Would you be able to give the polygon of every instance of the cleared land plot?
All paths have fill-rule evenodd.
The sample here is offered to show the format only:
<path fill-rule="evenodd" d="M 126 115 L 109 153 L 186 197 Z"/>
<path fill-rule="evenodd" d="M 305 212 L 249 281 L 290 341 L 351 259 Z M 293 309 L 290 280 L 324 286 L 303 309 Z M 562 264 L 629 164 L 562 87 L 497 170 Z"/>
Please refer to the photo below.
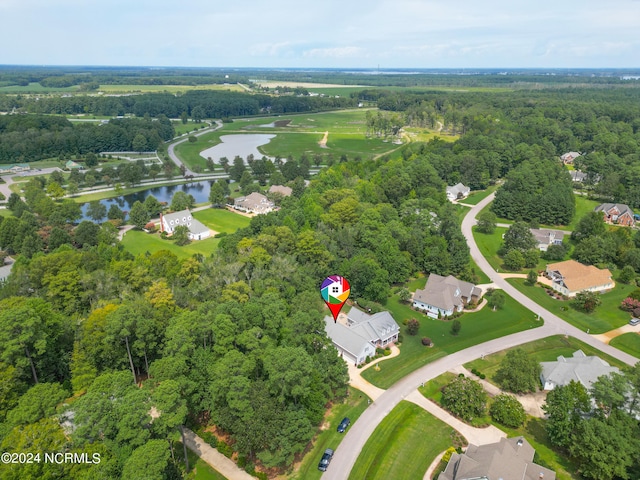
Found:
<path fill-rule="evenodd" d="M 173 124 L 175 131 L 176 136 L 179 136 L 185 133 L 194 132 L 192 133 L 197 133 L 197 131 L 203 128 L 208 126 L 208 124 L 202 122 L 200 123 L 194 123 L 190 121 L 188 123 L 184 124 L 178 121 L 178 122 L 174 121 Z"/>
<path fill-rule="evenodd" d="M 252 219 L 223 209 L 215 209 L 211 208 L 193 213 L 193 216 L 207 226 L 217 232 L 233 233 L 239 229 L 247 227 Z"/>
<path fill-rule="evenodd" d="M 600 334 L 625 325 L 630 319 L 629 313 L 622 311 L 619 307 L 621 303 L 635 287 L 618 283 L 613 290 L 600 296 L 602 304 L 596 308 L 594 312 L 590 314 L 575 310 L 571 305 L 570 301 L 557 300 L 547 295 L 544 289 L 538 286 L 528 286 L 524 284 L 525 279 L 514 278 L 506 280 L 524 294 L 543 307 L 578 328 L 584 331 L 588 329 L 591 334 Z"/>
<path fill-rule="evenodd" d="M 352 424 L 357 420 L 367 407 L 367 403 L 368 397 L 360 391 L 353 388 L 349 387 L 349 396 L 341 403 L 333 405 L 320 431 L 314 439 L 311 447 L 306 453 L 301 463 L 295 470 L 290 478 L 297 480 L 310 480 L 319 479 L 323 473 L 316 468 L 326 448 L 331 448 L 334 450 L 338 447 L 345 435 L 338 433 L 336 429 L 338 425 L 344 417 L 348 417 Z"/>
<path fill-rule="evenodd" d="M 640 358 L 640 334 L 632 332 L 630 333 L 626 333 L 615 338 L 610 341 L 610 345 L 638 358 Z"/>
<path fill-rule="evenodd" d="M 147 93 L 164 92 L 173 93 L 184 92 L 196 90 L 245 91 L 241 87 L 236 84 L 219 84 L 197 85 L 107 85 L 100 85 L 99 91 L 109 94 L 110 93 Z"/>
<path fill-rule="evenodd" d="M 400 302 L 398 297 L 394 295 L 389 300 L 386 306 L 399 325 L 403 325 L 403 321 L 412 318 L 418 319 L 420 323 L 419 333 L 414 336 L 408 335 L 404 326 L 400 327 L 404 339 L 400 348 L 401 354 L 380 364 L 380 371 L 370 368 L 363 372 L 362 376 L 371 383 L 381 388 L 388 388 L 397 381 L 418 368 L 437 359 L 465 348 L 513 333 L 541 326 L 543 322 L 537 321 L 533 313 L 509 297 L 507 297 L 504 308 L 496 311 L 486 308 L 474 313 L 466 313 L 459 318 L 462 326 L 459 336 L 454 336 L 450 333 L 452 321 L 432 319 Z M 433 347 L 426 347 L 421 344 L 421 337 L 430 337 L 434 343 Z"/>
<path fill-rule="evenodd" d="M 349 479 L 357 480 L 390 479 L 402 479 L 413 480 L 422 478 L 428 467 L 437 456 L 452 444 L 452 440 L 456 433 L 452 428 L 434 417 L 415 404 L 403 400 L 388 414 L 376 429 L 365 445 L 352 470 Z"/>

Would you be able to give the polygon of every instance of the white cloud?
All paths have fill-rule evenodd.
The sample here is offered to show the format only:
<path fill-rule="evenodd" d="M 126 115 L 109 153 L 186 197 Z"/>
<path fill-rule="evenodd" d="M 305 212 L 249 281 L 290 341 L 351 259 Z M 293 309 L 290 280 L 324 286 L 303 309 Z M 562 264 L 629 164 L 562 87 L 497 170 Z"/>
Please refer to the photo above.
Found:
<path fill-rule="evenodd" d="M 323 48 L 316 48 L 304 51 L 302 56 L 313 58 L 344 58 L 361 57 L 366 56 L 366 50 L 360 47 L 350 46 L 343 47 Z"/>

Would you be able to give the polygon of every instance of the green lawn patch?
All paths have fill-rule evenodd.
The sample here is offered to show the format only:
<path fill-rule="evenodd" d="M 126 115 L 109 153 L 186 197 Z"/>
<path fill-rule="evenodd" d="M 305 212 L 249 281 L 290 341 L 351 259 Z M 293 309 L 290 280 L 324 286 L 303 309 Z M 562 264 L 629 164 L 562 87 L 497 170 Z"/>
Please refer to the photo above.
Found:
<path fill-rule="evenodd" d="M 450 332 L 452 322 L 430 318 L 423 314 L 400 302 L 398 296 L 392 296 L 386 306 L 401 327 L 401 332 L 404 338 L 399 356 L 381 363 L 379 372 L 372 368 L 363 372 L 362 376 L 368 381 L 381 388 L 387 389 L 397 381 L 418 368 L 439 358 L 474 345 L 517 332 L 541 326 L 543 322 L 535 320 L 535 315 L 510 297 L 507 297 L 503 310 L 491 311 L 488 307 L 474 313 L 466 313 L 459 318 L 462 326 L 459 336 L 453 336 Z M 420 330 L 416 336 L 407 335 L 403 321 L 414 317 L 420 321 Z M 434 343 L 434 347 L 426 347 L 421 344 L 421 337 L 430 337 Z"/>
<path fill-rule="evenodd" d="M 610 345 L 614 347 L 638 358 L 640 358 L 640 334 L 633 332 L 629 332 L 631 333 L 626 333 L 614 338 L 610 341 Z"/>
<path fill-rule="evenodd" d="M 511 285 L 543 307 L 576 327 L 585 331 L 589 329 L 590 333 L 597 334 L 621 327 L 629 321 L 630 317 L 627 312 L 622 311 L 619 307 L 623 299 L 637 287 L 618 283 L 613 290 L 600 296 L 602 303 L 593 313 L 589 314 L 575 310 L 571 305 L 571 300 L 564 301 L 555 299 L 549 296 L 542 287 L 525 285 L 525 279 L 512 278 L 507 280 Z"/>
<path fill-rule="evenodd" d="M 611 365 L 621 368 L 627 365 L 626 364 L 572 337 L 567 337 L 560 335 L 556 335 L 525 344 L 518 347 L 526 352 L 528 356 L 539 362 L 554 361 L 561 355 L 567 357 L 571 357 L 576 350 L 580 349 L 588 356 L 597 356 L 606 361 Z M 495 384 L 494 378 L 497 371 L 508 350 L 504 350 L 494 354 L 488 355 L 481 359 L 477 359 L 464 365 L 469 370 L 476 369 L 487 376 L 487 380 Z"/>
<path fill-rule="evenodd" d="M 323 473 L 316 468 L 326 448 L 331 448 L 334 450 L 338 447 L 345 435 L 337 432 L 337 426 L 344 417 L 348 417 L 352 424 L 357 420 L 367 407 L 367 400 L 370 398 L 364 394 L 359 390 L 349 387 L 349 394 L 342 403 L 333 405 L 326 419 L 324 426 L 315 437 L 310 448 L 306 451 L 301 463 L 296 468 L 291 478 L 295 480 L 319 479 Z"/>
<path fill-rule="evenodd" d="M 190 472 L 186 478 L 189 480 L 227 480 L 227 478 L 207 464 L 206 462 L 199 457 L 192 451 L 188 449 Z M 177 457 L 183 461 L 182 448 L 182 444 L 179 442 L 175 448 Z"/>
<path fill-rule="evenodd" d="M 399 480 L 405 479 L 412 480 L 422 478 L 425 472 L 437 455 L 452 445 L 452 438 L 457 436 L 457 432 L 416 405 L 406 401 L 402 401 L 388 414 L 376 429 L 365 445 L 348 478 L 356 480 L 390 479 Z"/>
<path fill-rule="evenodd" d="M 497 253 L 503 242 L 502 236 L 507 230 L 507 228 L 501 227 L 496 227 L 494 233 L 490 234 L 481 233 L 477 231 L 477 227 L 473 226 L 473 235 L 480 251 L 483 256 L 496 271 L 506 271 L 502 263 L 502 260 Z"/>
<path fill-rule="evenodd" d="M 0 209 L 0 216 L 7 217 L 12 216 L 12 212 L 10 210 L 6 209 Z"/>
<path fill-rule="evenodd" d="M 188 140 L 177 145 L 174 150 L 179 159 L 192 171 L 197 165 L 204 170 L 206 167 L 206 159 L 200 156 L 200 152 L 216 145 L 220 143 L 221 130 L 210 132 L 198 136 L 196 142 L 189 142 Z M 233 162 L 233 158 L 229 158 L 230 164 Z"/>
<path fill-rule="evenodd" d="M 249 225 L 251 218 L 223 209 L 217 209 L 211 208 L 202 211 L 194 212 L 193 216 L 198 220 L 216 232 L 221 232 L 232 233 L 241 228 L 245 228 Z"/>
<path fill-rule="evenodd" d="M 194 241 L 187 245 L 183 246 L 177 246 L 171 239 L 163 240 L 158 233 L 150 234 L 136 230 L 130 230 L 125 235 L 121 243 L 132 255 L 144 254 L 148 252 L 152 254 L 161 250 L 167 250 L 175 254 L 178 258 L 183 259 L 188 258 L 195 254 L 201 254 L 207 257 L 216 249 L 219 242 L 218 238 L 208 238 L 204 240 Z"/>
<path fill-rule="evenodd" d="M 497 188 L 496 184 L 484 190 L 478 191 L 472 193 L 466 198 L 460 201 L 466 204 L 475 205 L 495 191 Z"/>
<path fill-rule="evenodd" d="M 190 121 L 184 125 L 182 122 L 173 122 L 173 124 L 176 136 L 182 135 L 182 134 L 190 132 L 197 133 L 201 128 L 209 126 L 208 124 L 203 122 L 198 123 L 194 123 Z"/>

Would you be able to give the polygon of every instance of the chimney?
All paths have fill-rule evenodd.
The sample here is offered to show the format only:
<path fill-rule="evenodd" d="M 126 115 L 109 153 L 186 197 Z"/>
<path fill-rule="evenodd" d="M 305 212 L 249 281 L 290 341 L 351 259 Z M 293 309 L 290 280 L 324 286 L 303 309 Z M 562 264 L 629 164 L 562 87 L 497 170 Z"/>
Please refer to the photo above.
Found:
<path fill-rule="evenodd" d="M 161 211 L 160 214 L 160 232 L 162 233 L 164 231 L 163 224 L 163 216 Z"/>

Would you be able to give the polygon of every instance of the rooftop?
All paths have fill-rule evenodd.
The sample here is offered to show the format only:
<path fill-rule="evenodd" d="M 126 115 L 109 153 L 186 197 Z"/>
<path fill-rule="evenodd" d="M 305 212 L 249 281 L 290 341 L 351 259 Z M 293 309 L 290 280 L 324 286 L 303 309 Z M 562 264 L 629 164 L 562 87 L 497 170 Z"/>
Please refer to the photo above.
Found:
<path fill-rule="evenodd" d="M 585 265 L 574 260 L 566 260 L 568 261 L 559 262 L 547 265 L 547 271 L 558 271 L 562 277 L 565 284 L 570 291 L 581 291 L 593 287 L 605 285 L 612 282 L 612 273 L 607 269 L 600 269 L 591 265 Z"/>

